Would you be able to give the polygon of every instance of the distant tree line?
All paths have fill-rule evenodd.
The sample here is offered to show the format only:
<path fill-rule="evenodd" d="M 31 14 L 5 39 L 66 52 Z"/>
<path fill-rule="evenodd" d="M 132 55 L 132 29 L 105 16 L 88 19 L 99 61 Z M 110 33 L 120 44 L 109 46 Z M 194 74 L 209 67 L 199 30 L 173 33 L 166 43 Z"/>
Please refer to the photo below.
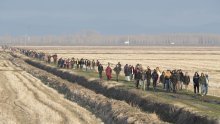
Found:
<path fill-rule="evenodd" d="M 116 46 L 125 45 L 125 41 L 129 41 L 129 45 L 132 46 L 168 46 L 172 45 L 181 46 L 220 46 L 220 35 L 216 34 L 180 34 L 182 33 L 177 34 L 173 34 L 153 35 L 102 35 L 98 33 L 94 32 L 88 32 L 84 33 L 80 33 L 71 35 L 58 35 L 36 36 L 27 36 L 29 35 L 21 36 L 9 36 L 11 35 L 0 36 L 0 45 L 8 44 L 11 45 L 29 45 L 46 46 L 44 45 L 53 46 L 57 46 L 61 45 L 68 46 L 78 46 L 76 45 L 83 46 L 97 46 L 95 45 L 102 46 L 109 45 Z"/>

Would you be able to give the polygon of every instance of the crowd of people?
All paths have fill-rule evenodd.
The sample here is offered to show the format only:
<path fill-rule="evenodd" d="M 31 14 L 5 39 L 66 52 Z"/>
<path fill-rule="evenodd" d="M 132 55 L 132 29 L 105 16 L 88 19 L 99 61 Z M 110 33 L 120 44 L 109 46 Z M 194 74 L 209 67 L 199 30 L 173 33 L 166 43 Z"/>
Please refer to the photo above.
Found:
<path fill-rule="evenodd" d="M 21 53 L 27 56 L 35 58 L 46 61 L 48 63 L 52 63 L 52 62 L 57 65 L 57 67 L 61 68 L 72 69 L 78 69 L 87 71 L 90 70 L 96 71 L 96 67 L 98 72 L 100 80 L 103 80 L 103 73 L 104 71 L 106 76 L 107 80 L 107 81 L 112 80 L 113 70 L 115 73 L 115 81 L 119 81 L 120 74 L 122 70 L 123 71 L 125 78 L 126 81 L 129 82 L 131 81 L 134 82 L 137 89 L 150 90 L 150 86 L 152 85 L 154 91 L 157 91 L 158 87 L 158 84 L 161 83 L 162 84 L 162 88 L 167 92 L 173 92 L 175 93 L 183 89 L 187 90 L 188 92 L 188 86 L 191 80 L 189 75 L 187 71 L 184 73 L 181 69 L 169 70 L 161 71 L 159 67 L 154 68 L 156 69 L 152 69 L 148 66 L 145 70 L 140 63 L 135 66 L 126 64 L 123 68 L 119 61 L 113 68 L 112 68 L 110 63 L 108 63 L 106 68 L 104 69 L 103 65 L 98 61 L 100 60 L 92 60 L 81 58 L 82 59 L 74 58 L 64 58 L 60 57 L 59 60 L 57 54 L 49 55 L 51 54 L 46 54 L 42 52 L 38 52 L 31 50 L 19 49 Z M 203 73 L 202 72 L 200 76 L 198 72 L 195 72 L 195 73 L 192 79 L 195 94 L 201 94 L 202 96 L 207 94 L 208 92 L 208 85 L 209 81 L 208 74 Z M 201 88 L 201 92 L 199 92 L 200 86 Z"/>

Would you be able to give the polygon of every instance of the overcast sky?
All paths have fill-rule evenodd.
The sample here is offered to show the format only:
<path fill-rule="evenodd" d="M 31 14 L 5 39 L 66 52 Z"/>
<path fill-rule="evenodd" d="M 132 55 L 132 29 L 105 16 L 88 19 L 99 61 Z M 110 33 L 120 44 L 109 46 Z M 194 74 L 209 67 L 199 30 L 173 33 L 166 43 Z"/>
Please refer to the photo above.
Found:
<path fill-rule="evenodd" d="M 220 0 L 0 0 L 0 35 L 10 34 L 11 35 L 46 35 L 50 34 L 54 35 L 65 34 L 69 34 L 89 30 L 93 30 L 101 33 L 102 34 L 148 34 L 188 32 L 189 33 L 193 32 L 215 33 L 220 33 Z"/>

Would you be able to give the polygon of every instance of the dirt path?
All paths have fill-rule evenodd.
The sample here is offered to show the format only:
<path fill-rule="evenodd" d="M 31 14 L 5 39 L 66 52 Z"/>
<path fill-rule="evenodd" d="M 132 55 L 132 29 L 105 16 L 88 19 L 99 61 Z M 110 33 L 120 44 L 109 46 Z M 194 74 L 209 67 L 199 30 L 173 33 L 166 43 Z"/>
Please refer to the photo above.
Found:
<path fill-rule="evenodd" d="M 19 123 L 24 124 L 22 123 L 29 124 L 27 123 L 36 124 L 42 123 L 43 124 L 47 123 L 56 124 L 75 124 L 79 123 L 83 124 L 90 123 L 92 124 L 97 123 L 101 123 L 100 119 L 98 119 L 90 112 L 74 103 L 67 100 L 63 98 L 63 96 L 58 93 L 54 90 L 45 86 L 37 79 L 26 72 L 21 70 L 19 67 L 14 66 L 11 62 L 7 60 L 5 54 L 0 53 L 0 117 L 1 123 L 8 123 L 12 124 L 14 123 L 18 124 Z"/>

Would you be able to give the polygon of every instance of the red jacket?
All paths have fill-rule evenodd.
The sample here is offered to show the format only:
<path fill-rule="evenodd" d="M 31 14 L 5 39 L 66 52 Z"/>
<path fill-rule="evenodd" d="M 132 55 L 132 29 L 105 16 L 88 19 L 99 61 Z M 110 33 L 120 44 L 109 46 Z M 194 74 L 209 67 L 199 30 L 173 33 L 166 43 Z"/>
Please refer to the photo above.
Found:
<path fill-rule="evenodd" d="M 105 71 L 106 71 L 106 75 L 109 76 L 111 76 L 112 70 L 112 69 L 108 66 Z"/>

